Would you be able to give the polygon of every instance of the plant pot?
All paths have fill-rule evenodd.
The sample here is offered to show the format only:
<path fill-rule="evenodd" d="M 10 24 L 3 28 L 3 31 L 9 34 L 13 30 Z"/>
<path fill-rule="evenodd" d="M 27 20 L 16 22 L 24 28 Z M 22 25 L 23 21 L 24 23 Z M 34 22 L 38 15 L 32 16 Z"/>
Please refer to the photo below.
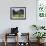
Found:
<path fill-rule="evenodd" d="M 43 43 L 45 39 L 39 39 L 36 41 L 40 44 Z"/>
<path fill-rule="evenodd" d="M 40 43 L 40 39 L 37 39 L 37 43 Z"/>
<path fill-rule="evenodd" d="M 40 43 L 44 43 L 44 40 L 46 39 L 40 39 Z"/>

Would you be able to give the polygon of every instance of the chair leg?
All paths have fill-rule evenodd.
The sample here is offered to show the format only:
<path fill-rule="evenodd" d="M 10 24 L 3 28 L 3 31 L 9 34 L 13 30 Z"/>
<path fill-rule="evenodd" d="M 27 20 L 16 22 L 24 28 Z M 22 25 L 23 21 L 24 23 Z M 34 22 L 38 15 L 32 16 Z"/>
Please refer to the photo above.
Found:
<path fill-rule="evenodd" d="M 5 41 L 5 46 L 7 46 L 7 34 L 5 34 L 5 40 L 4 43 Z"/>
<path fill-rule="evenodd" d="M 7 46 L 7 42 L 5 40 L 5 46 Z"/>

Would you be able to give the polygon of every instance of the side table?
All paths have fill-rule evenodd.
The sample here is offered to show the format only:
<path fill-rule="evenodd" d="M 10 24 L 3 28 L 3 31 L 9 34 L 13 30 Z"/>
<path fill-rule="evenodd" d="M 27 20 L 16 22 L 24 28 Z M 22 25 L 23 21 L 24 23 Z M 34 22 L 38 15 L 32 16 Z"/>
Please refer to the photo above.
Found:
<path fill-rule="evenodd" d="M 5 36 L 5 46 L 7 46 L 7 42 L 8 44 L 7 39 L 8 38 L 10 38 L 10 36 L 16 36 L 17 37 L 16 41 L 17 39 L 16 45 L 14 46 L 18 46 L 18 32 L 16 35 L 16 33 L 14 34 L 6 33 Z M 7 36 L 8 36 L 8 37 L 7 38 Z"/>

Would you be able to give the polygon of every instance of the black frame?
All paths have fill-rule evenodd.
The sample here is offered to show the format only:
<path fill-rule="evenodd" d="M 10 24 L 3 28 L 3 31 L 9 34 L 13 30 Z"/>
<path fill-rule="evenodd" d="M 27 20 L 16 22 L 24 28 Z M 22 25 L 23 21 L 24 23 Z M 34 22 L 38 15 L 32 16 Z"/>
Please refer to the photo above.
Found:
<path fill-rule="evenodd" d="M 25 20 L 26 18 L 26 11 L 26 7 L 10 7 L 10 19 L 13 20 Z M 13 14 L 12 8 L 21 8 L 19 9 L 23 8 L 24 10 L 25 15 L 24 13 L 25 18 L 24 16 L 24 18 L 12 18 Z"/>

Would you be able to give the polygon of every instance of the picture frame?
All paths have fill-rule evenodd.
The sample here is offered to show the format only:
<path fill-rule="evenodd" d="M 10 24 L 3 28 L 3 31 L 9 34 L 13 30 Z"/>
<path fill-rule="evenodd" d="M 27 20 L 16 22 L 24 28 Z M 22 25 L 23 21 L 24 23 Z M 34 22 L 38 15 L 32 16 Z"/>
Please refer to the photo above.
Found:
<path fill-rule="evenodd" d="M 44 25 L 42 26 L 46 25 L 45 23 L 46 19 L 46 3 L 45 5 L 46 1 L 46 0 L 37 0 L 36 3 L 36 12 L 37 10 L 36 15 L 36 24 L 39 25 Z"/>
<path fill-rule="evenodd" d="M 36 4 L 37 2 L 36 6 L 37 12 L 37 17 L 40 19 L 46 18 L 46 3 L 45 5 L 46 1 L 46 0 L 44 1 L 45 0 L 41 1 L 43 0 L 37 0 Z"/>
<path fill-rule="evenodd" d="M 26 7 L 11 7 L 10 10 L 10 19 L 13 20 L 22 20 L 26 19 Z"/>

